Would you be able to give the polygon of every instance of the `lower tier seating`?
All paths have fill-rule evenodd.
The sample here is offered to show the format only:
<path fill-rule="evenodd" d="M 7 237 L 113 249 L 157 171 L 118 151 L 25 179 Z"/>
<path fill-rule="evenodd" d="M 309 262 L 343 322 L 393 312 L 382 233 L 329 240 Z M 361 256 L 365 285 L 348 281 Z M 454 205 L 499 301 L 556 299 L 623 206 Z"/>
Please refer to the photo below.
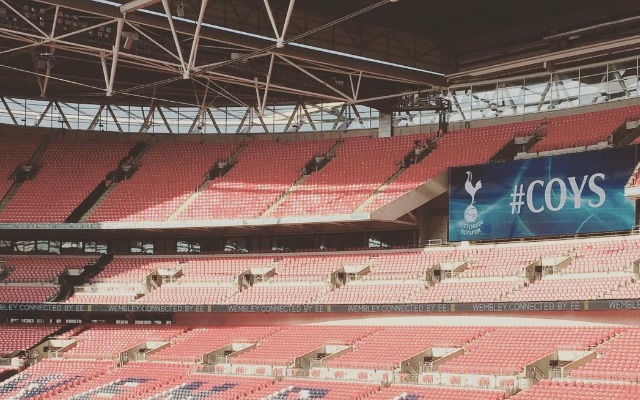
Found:
<path fill-rule="evenodd" d="M 284 329 L 284 327 L 276 326 L 250 326 L 246 327 L 205 327 L 193 329 L 177 337 L 172 341 L 172 345 L 150 355 L 149 359 L 155 361 L 186 362 L 191 362 L 202 360 L 203 356 L 232 343 L 255 343 Z"/>
<path fill-rule="evenodd" d="M 30 325 L 18 324 L 0 324 L 0 357 L 16 351 L 29 349 L 37 344 L 48 336 L 59 330 L 63 326 L 58 324 L 44 325 L 38 325 L 34 324 Z"/>
<path fill-rule="evenodd" d="M 120 368 L 113 369 L 104 374 L 74 386 L 64 386 L 61 391 L 46 398 L 53 400 L 78 400 L 107 398 L 113 400 L 122 400 L 146 396 L 147 392 L 157 390 L 177 384 L 192 370 L 188 367 L 173 364 L 157 363 L 130 362 Z"/>
<path fill-rule="evenodd" d="M 632 381 L 637 382 L 640 378 L 640 330 L 636 329 L 631 329 L 619 334 L 609 341 L 597 347 L 596 350 L 597 358 L 573 371 L 570 375 L 575 378 L 606 380 Z"/>
<path fill-rule="evenodd" d="M 108 325 L 81 325 L 60 336 L 77 342 L 62 352 L 63 359 L 44 359 L 0 383 L 0 398 L 10 400 L 94 400 L 106 398 L 113 400 L 190 400 L 223 399 L 246 400 L 351 399 L 392 400 L 500 400 L 506 398 L 520 400 L 576 400 L 615 399 L 630 400 L 639 398 L 640 328 L 627 326 L 410 326 L 302 325 L 190 327 L 150 325 L 146 326 Z M 578 350 L 587 356 L 593 351 L 597 354 L 562 378 L 551 380 L 544 377 L 531 380 L 531 365 L 541 374 L 552 364 L 549 357 L 561 353 L 572 354 Z M 0 325 L 0 333 L 11 336 L 20 328 L 25 336 L 38 331 L 33 340 L 49 335 L 61 325 L 14 325 Z M 136 343 L 157 344 L 162 341 L 160 350 L 148 352 L 145 362 L 119 356 L 118 352 Z M 423 363 L 431 367 L 425 374 L 418 369 L 413 373 L 420 385 L 407 385 L 406 367 Z M 331 380 L 323 379 L 313 372 L 318 368 L 330 371 Z M 303 363 L 310 356 L 324 358 L 320 366 Z M 447 356 L 437 362 L 436 349 Z M 436 383 L 431 379 L 434 374 L 443 377 Z M 307 374 L 317 379 L 293 378 Z M 225 373 L 224 365 L 235 366 Z M 223 357 L 204 358 L 211 354 Z"/>
<path fill-rule="evenodd" d="M 480 389 L 458 388 L 434 387 L 428 387 L 412 385 L 394 385 L 378 392 L 367 396 L 367 400 L 390 400 L 395 399 L 418 400 L 427 400 L 431 399 L 436 400 L 500 400 L 505 398 L 505 391 Z"/>
<path fill-rule="evenodd" d="M 365 368 L 379 370 L 388 370 L 399 367 L 401 362 L 433 347 L 459 347 L 466 343 L 479 337 L 486 333 L 486 329 L 471 327 L 456 327 L 445 330 L 439 327 L 390 327 L 380 330 L 358 342 L 357 346 L 353 350 L 327 362 L 326 366 L 340 368 Z"/>
<path fill-rule="evenodd" d="M 193 400 L 216 399 L 256 399 L 255 393 L 272 390 L 275 391 L 274 382 L 272 378 L 262 378 L 219 376 L 215 375 L 194 373 L 184 378 L 178 383 L 171 387 L 160 390 L 156 390 L 148 400 Z"/>
<path fill-rule="evenodd" d="M 167 326 L 129 326 L 125 327 L 113 326 L 95 326 L 90 329 L 84 331 L 75 337 L 77 342 L 76 346 L 64 353 L 65 358 L 72 359 L 111 359 L 116 356 L 121 352 L 148 341 L 168 341 L 172 338 L 184 332 L 184 328 L 179 328 Z"/>
<path fill-rule="evenodd" d="M 511 400 L 591 400 L 596 400 L 600 399 L 605 400 L 635 400 L 640 398 L 640 385 L 634 384 L 607 383 L 597 382 L 575 382 L 542 380 L 531 388 L 510 397 Z"/>
<path fill-rule="evenodd" d="M 0 395 L 4 399 L 44 399 L 81 383 L 105 374 L 118 366 L 112 361 L 100 361 L 90 360 L 86 361 L 72 360 L 52 360 L 46 359 L 5 381 L 0 384 Z"/>
<path fill-rule="evenodd" d="M 230 363 L 235 364 L 287 365 L 294 362 L 296 357 L 302 356 L 327 344 L 344 345 L 350 345 L 374 332 L 376 328 L 351 326 L 338 329 L 330 329 L 320 326 L 315 327 L 309 326 L 292 326 L 262 341 L 260 346 L 239 354 L 230 357 Z"/>
<path fill-rule="evenodd" d="M 480 374 L 497 374 L 512 375 L 523 369 L 527 365 L 548 355 L 559 349 L 584 350 L 601 343 L 616 335 L 617 329 L 605 327 L 599 328 L 576 328 L 554 327 L 541 328 L 521 327 L 513 328 L 500 328 L 488 333 L 473 343 L 468 345 L 465 354 L 446 362 L 438 368 L 440 372 Z"/>
<path fill-rule="evenodd" d="M 337 382 L 297 379 L 286 379 L 281 382 L 278 382 L 272 386 L 267 387 L 252 394 L 252 399 L 260 400 L 276 393 L 280 394 L 276 397 L 270 397 L 273 399 L 283 400 L 292 399 L 303 399 L 305 395 L 309 399 L 339 400 L 354 399 L 363 399 L 379 390 L 379 386 L 374 384 L 346 382 Z"/>

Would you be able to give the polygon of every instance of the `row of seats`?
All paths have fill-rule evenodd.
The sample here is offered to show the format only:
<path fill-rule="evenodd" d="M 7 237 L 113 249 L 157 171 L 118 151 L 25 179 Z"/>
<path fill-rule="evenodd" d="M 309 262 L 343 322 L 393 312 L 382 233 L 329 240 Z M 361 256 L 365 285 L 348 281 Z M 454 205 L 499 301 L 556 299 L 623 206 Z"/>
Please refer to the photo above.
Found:
<path fill-rule="evenodd" d="M 565 350 L 586 350 L 611 338 L 619 331 L 615 328 L 609 327 L 577 327 L 571 328 L 557 327 L 534 328 L 530 327 L 502 327 L 486 333 L 485 335 L 467 346 L 464 355 L 446 361 L 438 367 L 439 372 L 451 373 L 514 375 L 526 366 L 560 349 Z"/>
<path fill-rule="evenodd" d="M 390 400 L 394 399 L 413 400 L 474 400 L 498 400 L 505 399 L 505 391 L 462 388 L 436 387 L 428 387 L 413 385 L 393 385 L 378 392 L 368 396 L 366 400 Z"/>
<path fill-rule="evenodd" d="M 592 361 L 580 367 L 571 373 L 571 377 L 580 378 L 602 380 L 614 380 L 633 381 L 637 382 L 640 377 L 640 330 L 633 329 L 619 333 L 614 339 L 595 348 L 598 357 Z"/>
<path fill-rule="evenodd" d="M 22 285 L 18 286 L 0 285 L 0 303 L 14 303 L 18 302 L 23 303 L 41 303 L 52 300 L 60 291 L 60 287 L 56 285 L 35 285 L 33 286 L 24 286 Z"/>
<path fill-rule="evenodd" d="M 64 354 L 65 358 L 96 359 L 111 359 L 116 356 L 121 352 L 147 341 L 167 341 L 183 333 L 185 328 L 166 326 L 155 326 L 151 327 L 137 326 L 122 328 L 115 326 L 95 326 L 80 333 L 74 337 L 78 343 Z"/>
<path fill-rule="evenodd" d="M 29 349 L 36 345 L 44 339 L 63 327 L 59 324 L 50 324 L 46 325 L 34 324 L 0 324 L 0 357 L 16 351 Z"/>
<path fill-rule="evenodd" d="M 351 345 L 373 333 L 378 328 L 363 326 L 346 326 L 336 329 L 320 326 L 291 326 L 261 341 L 259 346 L 239 354 L 230 356 L 229 360 L 233 364 L 289 365 L 295 362 L 296 358 L 307 354 L 327 344 L 340 345 L 346 346 Z"/>
<path fill-rule="evenodd" d="M 82 269 L 87 265 L 97 260 L 97 257 L 69 256 L 32 256 L 28 257 L 18 256 L 0 256 L 0 262 L 10 271 L 4 282 L 55 282 L 56 278 L 66 270 L 70 268 L 77 269 Z"/>
<path fill-rule="evenodd" d="M 601 142 L 606 142 L 612 133 L 629 119 L 640 119 L 640 107 L 635 106 L 578 114 L 562 117 L 557 117 L 546 119 L 542 129 L 543 139 L 536 143 L 529 151 L 532 152 L 537 152 L 568 148 L 589 146 Z"/>

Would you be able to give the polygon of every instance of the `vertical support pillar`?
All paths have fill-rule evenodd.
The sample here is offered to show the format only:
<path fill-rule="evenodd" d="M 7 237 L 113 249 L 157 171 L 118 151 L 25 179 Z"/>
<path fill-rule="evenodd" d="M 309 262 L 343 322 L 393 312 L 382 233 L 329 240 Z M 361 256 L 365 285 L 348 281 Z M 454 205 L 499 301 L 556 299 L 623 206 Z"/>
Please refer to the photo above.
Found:
<path fill-rule="evenodd" d="M 393 136 L 393 113 L 389 112 L 385 112 L 379 111 L 379 126 L 377 136 L 379 138 L 385 137 L 389 137 Z"/>

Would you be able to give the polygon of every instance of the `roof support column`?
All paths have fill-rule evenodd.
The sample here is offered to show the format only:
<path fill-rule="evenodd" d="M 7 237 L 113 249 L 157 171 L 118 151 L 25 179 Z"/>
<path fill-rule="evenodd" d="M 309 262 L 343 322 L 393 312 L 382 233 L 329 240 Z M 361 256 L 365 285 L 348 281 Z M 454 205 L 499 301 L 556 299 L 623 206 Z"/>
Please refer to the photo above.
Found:
<path fill-rule="evenodd" d="M 180 42 L 174 24 L 170 6 L 169 0 L 161 0 L 169 23 L 171 32 L 173 37 L 176 48 L 177 53 L 179 57 L 183 72 L 183 78 L 187 80 L 189 76 L 188 71 L 188 67 L 185 63 L 183 58 L 182 53 Z"/>
<path fill-rule="evenodd" d="M 119 54 L 123 27 L 124 27 L 124 18 L 119 18 L 117 23 L 117 27 L 115 43 L 113 53 L 112 64 L 110 74 L 109 83 L 108 81 L 106 96 L 112 96 L 114 83 Z"/>
<path fill-rule="evenodd" d="M 186 72 L 186 77 L 188 78 L 191 70 L 195 67 L 196 58 L 200 39 L 200 35 L 202 24 L 204 18 L 205 12 L 208 2 L 208 0 L 202 0 L 199 17 L 197 23 L 194 36 L 190 55 Z"/>

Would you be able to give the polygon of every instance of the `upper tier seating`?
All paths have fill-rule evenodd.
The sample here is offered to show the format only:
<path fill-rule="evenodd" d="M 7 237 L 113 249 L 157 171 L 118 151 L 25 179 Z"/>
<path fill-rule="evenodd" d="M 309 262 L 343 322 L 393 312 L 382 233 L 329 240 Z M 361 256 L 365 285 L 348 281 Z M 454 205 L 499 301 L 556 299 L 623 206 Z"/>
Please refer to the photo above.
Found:
<path fill-rule="evenodd" d="M 155 142 L 141 159 L 141 168 L 127 181 L 118 183 L 88 216 L 88 221 L 164 221 L 171 217 L 183 220 L 206 219 L 230 219 L 352 213 L 357 210 L 372 212 L 452 167 L 485 163 L 516 136 L 531 135 L 538 127 L 544 136 L 528 151 L 537 152 L 593 144 L 606 141 L 613 131 L 629 119 L 640 120 L 640 105 L 615 109 L 448 132 L 438 138 L 437 147 L 420 162 L 411 165 L 395 177 L 402 160 L 413 149 L 415 140 L 424 141 L 431 138 L 431 134 L 409 135 L 375 139 L 367 137 L 345 138 L 336 148 L 335 158 L 321 170 L 303 178 L 300 170 L 315 156 L 323 156 L 337 141 L 333 139 L 281 142 L 266 140 L 255 140 L 243 145 L 236 164 L 227 174 L 208 183 L 201 192 L 193 194 L 203 182 L 203 176 L 216 161 L 226 159 L 238 149 L 239 143 Z M 39 161 L 42 168 L 33 180 L 24 182 L 0 214 L 0 222 L 63 222 L 87 196 L 128 154 L 133 145 L 132 141 L 103 140 L 59 137 L 51 142 Z M 12 183 L 9 177 L 18 165 L 30 161 L 43 139 L 41 135 L 21 134 L 3 134 L 0 147 L 0 196 L 4 196 Z"/>
<path fill-rule="evenodd" d="M 373 333 L 377 328 L 352 326 L 338 329 L 331 329 L 321 326 L 292 326 L 261 341 L 260 346 L 234 356 L 230 357 L 230 363 L 235 364 L 287 365 L 294 363 L 295 358 L 306 354 L 326 344 L 349 345 Z"/>
<path fill-rule="evenodd" d="M 102 326 L 97 325 L 86 330 L 74 337 L 77 341 L 77 345 L 64 354 L 65 358 L 76 359 L 74 358 L 89 359 L 110 359 L 121 352 L 147 341 L 166 341 L 184 332 L 184 328 L 165 326 L 110 326 L 112 325 Z"/>
<path fill-rule="evenodd" d="M 272 214 L 273 216 L 343 214 L 351 213 L 370 196 L 389 178 L 397 171 L 402 160 L 413 149 L 415 140 L 424 140 L 424 136 L 412 135 L 378 139 L 366 137 L 345 139 L 336 152 L 335 157 L 325 168 L 311 176 L 284 200 Z"/>
<path fill-rule="evenodd" d="M 14 181 L 10 178 L 16 167 L 22 164 L 26 164 L 32 157 L 39 145 L 43 141 L 43 136 L 39 135 L 23 134 L 3 134 L 0 141 L 0 199 L 2 199 L 6 193 L 11 187 Z"/>
<path fill-rule="evenodd" d="M 433 347 L 458 347 L 485 334 L 486 330 L 482 328 L 468 327 L 454 327 L 444 330 L 440 327 L 387 327 L 374 333 L 368 337 L 358 342 L 357 346 L 352 351 L 343 354 L 326 362 L 327 367 L 387 370 L 399 367 L 400 363 L 412 357 Z"/>
<path fill-rule="evenodd" d="M 110 141 L 57 139 L 50 144 L 40 161 L 42 167 L 35 179 L 24 182 L 20 188 L 0 215 L 0 222 L 64 222 L 74 210 L 118 164 L 133 145 L 129 142 Z"/>
<path fill-rule="evenodd" d="M 271 336 L 285 327 L 275 326 L 257 326 L 235 327 L 231 326 L 229 327 L 203 327 L 195 328 L 177 337 L 172 341 L 172 345 L 150 355 L 149 359 L 155 361 L 186 362 L 190 362 L 201 361 L 203 356 L 231 343 L 255 343 L 266 337 Z"/>
<path fill-rule="evenodd" d="M 600 345 L 595 349 L 598 356 L 599 357 L 580 367 L 571 373 L 572 377 L 577 378 L 603 380 L 614 380 L 638 382 L 640 378 L 640 329 L 630 329 L 619 334 L 610 340 Z"/>
<path fill-rule="evenodd" d="M 97 257 L 51 256 L 0 256 L 0 261 L 5 261 L 5 266 L 10 269 L 9 275 L 3 281 L 8 282 L 55 282 L 55 279 L 68 268 L 72 268 L 81 269 L 88 264 L 97 260 Z"/>
<path fill-rule="evenodd" d="M 436 149 L 420 162 L 412 165 L 401 174 L 387 187 L 366 207 L 364 211 L 373 211 L 417 187 L 429 179 L 445 171 L 450 167 L 457 166 L 480 164 L 488 162 L 495 154 L 519 134 L 530 134 L 535 127 L 536 123 L 528 122 L 454 131 L 447 133 L 438 140 Z"/>
<path fill-rule="evenodd" d="M 292 142 L 258 141 L 249 143 L 239 156 L 238 162 L 226 175 L 213 181 L 200 192 L 195 200 L 183 211 L 179 214 L 178 219 L 184 220 L 197 219 L 217 219 L 256 218 L 261 216 L 301 175 L 301 169 L 315 156 L 324 155 L 333 143 L 330 139 L 304 142 Z"/>
<path fill-rule="evenodd" d="M 449 373 L 488 374 L 513 375 L 520 371 L 526 366 L 560 349 L 567 350 L 583 350 L 600 343 L 615 335 L 617 328 L 605 327 L 535 327 L 505 327 L 495 329 L 467 346 L 465 354 L 446 361 L 437 369 L 441 372 Z"/>
<path fill-rule="evenodd" d="M 511 400 L 592 400 L 635 400 L 640 398 L 640 385 L 634 384 L 630 384 L 572 381 L 559 381 L 541 380 L 538 384 L 509 398 Z"/>
<path fill-rule="evenodd" d="M 39 325 L 33 324 L 29 325 L 19 324 L 0 324 L 0 357 L 18 350 L 26 350 L 36 345 L 46 337 L 60 329 L 63 325 Z"/>
<path fill-rule="evenodd" d="M 546 129 L 544 129 L 544 138 L 534 145 L 528 152 L 537 152 L 568 148 L 588 146 L 602 142 L 606 142 L 611 134 L 628 119 L 640 119 L 640 107 L 634 106 L 601 111 L 570 115 L 565 117 L 556 117 L 545 120 L 546 124 Z"/>
<path fill-rule="evenodd" d="M 59 392 L 72 386 L 104 374 L 117 366 L 113 361 L 52 360 L 46 359 L 5 381 L 0 383 L 0 395 L 4 399 L 43 399 L 54 393 Z"/>
<path fill-rule="evenodd" d="M 219 144 L 192 142 L 161 142 L 153 145 L 140 161 L 141 167 L 129 180 L 120 182 L 104 201 L 100 204 L 87 220 L 91 222 L 100 221 L 141 221 L 150 220 L 161 221 L 166 220 L 205 181 L 203 177 L 216 162 L 227 160 L 238 147 L 238 143 L 223 143 Z"/>
<path fill-rule="evenodd" d="M 403 394 L 407 400 L 495 400 L 505 399 L 505 391 L 480 389 L 460 388 L 434 387 L 429 387 L 410 385 L 393 385 L 378 392 L 367 396 L 367 400 L 390 400 L 398 398 Z"/>

